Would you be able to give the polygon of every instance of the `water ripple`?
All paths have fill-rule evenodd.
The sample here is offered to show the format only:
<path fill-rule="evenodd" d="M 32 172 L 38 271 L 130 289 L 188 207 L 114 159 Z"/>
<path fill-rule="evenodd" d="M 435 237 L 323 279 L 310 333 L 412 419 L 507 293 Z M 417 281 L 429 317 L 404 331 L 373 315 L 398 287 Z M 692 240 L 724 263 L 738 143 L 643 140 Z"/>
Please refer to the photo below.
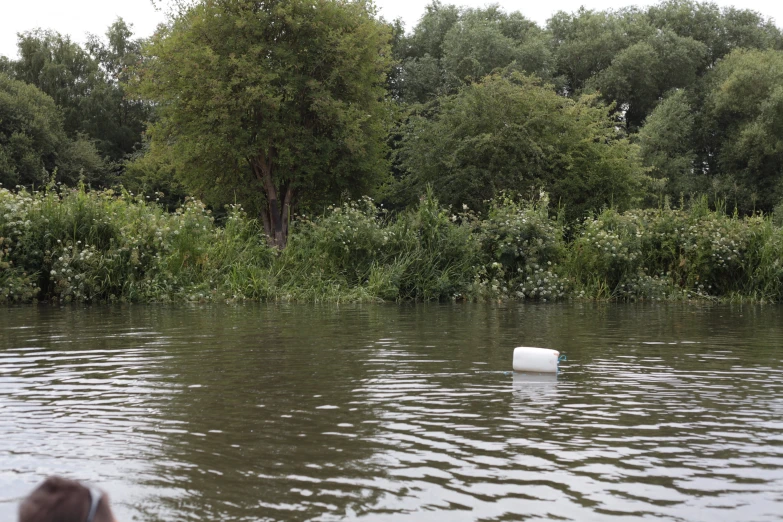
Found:
<path fill-rule="evenodd" d="M 95 482 L 109 490 L 123 520 L 357 520 L 642 520 L 696 521 L 783 520 L 783 367 L 780 356 L 781 330 L 764 326 L 776 321 L 778 310 L 754 308 L 733 316 L 730 308 L 675 309 L 565 305 L 540 307 L 243 307 L 11 308 L 0 320 L 0 520 L 13 518 L 17 501 L 42 477 L 53 472 Z M 516 343 L 555 346 L 570 357 L 559 376 L 509 374 L 510 350 Z M 734 317 L 733 330 L 726 329 L 726 317 Z"/>

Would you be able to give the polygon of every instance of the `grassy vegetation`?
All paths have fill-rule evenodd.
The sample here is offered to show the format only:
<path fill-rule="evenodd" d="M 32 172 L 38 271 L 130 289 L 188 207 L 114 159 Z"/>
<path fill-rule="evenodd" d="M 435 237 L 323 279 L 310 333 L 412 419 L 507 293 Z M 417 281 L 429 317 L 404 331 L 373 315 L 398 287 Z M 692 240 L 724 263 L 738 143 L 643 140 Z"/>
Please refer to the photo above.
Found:
<path fill-rule="evenodd" d="M 219 225 L 202 203 L 191 199 L 174 213 L 166 212 L 157 202 L 127 193 L 50 188 L 35 192 L 0 190 L 0 302 L 31 302 L 37 300 L 68 302 L 134 301 L 147 302 L 232 300 L 332 302 L 351 301 L 532 299 L 545 301 L 575 298 L 636 300 L 735 299 L 775 302 L 783 300 L 783 229 L 766 216 L 731 217 L 722 209 L 712 210 L 701 200 L 685 211 L 666 208 L 618 213 L 610 209 L 570 227 L 551 214 L 545 194 L 535 203 L 503 196 L 493 201 L 484 217 L 462 208 L 458 214 L 440 206 L 430 194 L 415 209 L 392 217 L 369 198 L 326 208 L 321 215 L 295 217 L 288 247 L 282 253 L 268 246 L 259 223 L 234 206 Z"/>

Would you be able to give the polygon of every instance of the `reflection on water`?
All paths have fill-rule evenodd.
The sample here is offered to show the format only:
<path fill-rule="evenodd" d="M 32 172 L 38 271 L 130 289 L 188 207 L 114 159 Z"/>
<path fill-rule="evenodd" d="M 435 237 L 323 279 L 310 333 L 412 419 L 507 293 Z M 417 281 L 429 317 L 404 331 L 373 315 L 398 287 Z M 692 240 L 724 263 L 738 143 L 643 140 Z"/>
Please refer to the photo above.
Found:
<path fill-rule="evenodd" d="M 783 520 L 783 334 L 779 308 L 598 305 L 486 305 L 313 307 L 309 306 L 10 308 L 0 313 L 0 520 L 14 520 L 17 501 L 46 475 L 56 473 L 95 482 L 110 491 L 121 521 L 208 520 L 428 520 L 694 520 Z M 514 345 L 550 346 L 568 355 L 558 375 L 528 375 L 509 372 Z"/>

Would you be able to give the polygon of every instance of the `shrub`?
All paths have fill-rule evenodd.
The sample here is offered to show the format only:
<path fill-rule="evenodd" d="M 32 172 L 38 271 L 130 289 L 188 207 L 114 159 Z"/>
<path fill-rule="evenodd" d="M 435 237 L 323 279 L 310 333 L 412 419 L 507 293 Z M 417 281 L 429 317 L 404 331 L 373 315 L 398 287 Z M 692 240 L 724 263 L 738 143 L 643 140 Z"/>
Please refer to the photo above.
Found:
<path fill-rule="evenodd" d="M 484 261 L 481 277 L 477 286 L 478 293 L 488 297 L 510 297 L 547 300 L 553 300 L 565 297 L 567 285 L 557 270 L 564 257 L 566 250 L 563 236 L 564 228 L 561 221 L 550 218 L 548 194 L 542 192 L 538 201 L 517 201 L 505 193 L 490 203 L 487 218 L 476 222 L 476 229 Z"/>

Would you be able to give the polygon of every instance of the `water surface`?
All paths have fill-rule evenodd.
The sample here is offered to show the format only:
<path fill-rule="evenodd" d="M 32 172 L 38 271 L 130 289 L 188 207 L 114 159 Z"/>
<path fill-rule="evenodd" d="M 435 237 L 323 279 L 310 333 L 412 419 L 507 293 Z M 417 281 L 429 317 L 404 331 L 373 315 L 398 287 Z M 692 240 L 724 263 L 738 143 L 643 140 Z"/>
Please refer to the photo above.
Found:
<path fill-rule="evenodd" d="M 685 521 L 783 520 L 783 309 L 751 306 L 514 304 L 508 305 L 330 306 L 230 306 L 18 307 L 0 311 L 0 520 L 14 520 L 18 501 L 45 476 L 55 473 L 96 483 L 111 494 L 120 521 L 338 521 L 664 520 Z M 569 356 L 557 377 L 511 375 L 511 352 L 517 344 L 556 348 Z"/>

